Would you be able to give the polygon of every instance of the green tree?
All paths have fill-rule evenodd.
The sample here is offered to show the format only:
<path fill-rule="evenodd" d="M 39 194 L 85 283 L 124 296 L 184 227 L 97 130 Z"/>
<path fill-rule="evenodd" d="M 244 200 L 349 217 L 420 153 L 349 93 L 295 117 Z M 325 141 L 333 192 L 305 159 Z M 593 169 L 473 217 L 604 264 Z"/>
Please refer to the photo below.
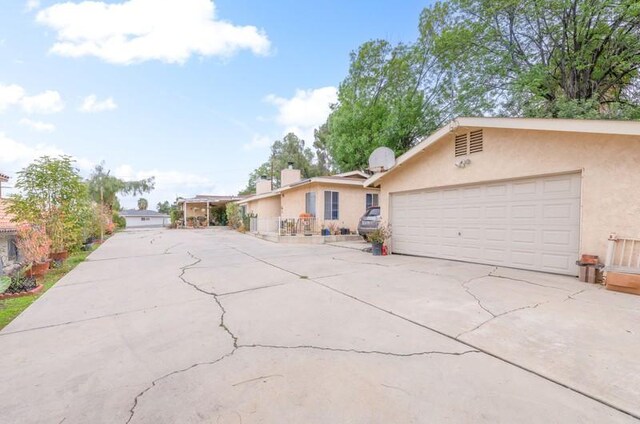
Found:
<path fill-rule="evenodd" d="M 137 206 L 139 210 L 147 210 L 148 208 L 148 200 L 144 198 L 139 198 L 137 202 Z"/>
<path fill-rule="evenodd" d="M 133 181 L 126 181 L 118 178 L 112 175 L 110 170 L 106 170 L 103 163 L 96 165 L 87 182 L 89 193 L 92 199 L 97 203 L 101 203 L 107 206 L 113 210 L 119 210 L 120 206 L 117 195 L 140 195 L 151 192 L 155 186 L 155 177 Z"/>
<path fill-rule="evenodd" d="M 435 39 L 436 53 L 442 66 L 455 77 L 453 91 L 463 102 L 473 99 L 488 113 L 516 116 L 639 119 L 640 81 L 638 77 L 640 66 L 640 5 L 637 0 L 498 0 L 494 1 L 474 0 L 452 0 L 423 10 L 423 20 L 438 14 L 445 21 Z"/>
<path fill-rule="evenodd" d="M 440 69 L 437 58 L 432 54 L 433 46 L 430 39 L 426 36 L 414 43 L 393 45 L 386 40 L 374 40 L 365 43 L 352 53 L 348 75 L 339 87 L 337 103 L 328 119 L 328 131 L 324 134 L 320 131 L 320 146 L 325 145 L 337 168 L 342 171 L 366 168 L 369 156 L 374 149 L 381 146 L 389 147 L 399 156 L 414 145 L 420 137 L 432 131 L 449 118 L 446 91 L 446 73 Z"/>
<path fill-rule="evenodd" d="M 156 207 L 157 211 L 164 214 L 170 214 L 171 210 L 173 209 L 173 205 L 170 204 L 168 200 L 163 202 L 159 202 Z"/>
<path fill-rule="evenodd" d="M 273 181 L 273 187 L 277 189 L 280 185 L 280 171 L 288 166 L 288 162 L 292 162 L 295 169 L 300 169 L 303 178 L 307 178 L 319 175 L 319 171 L 317 166 L 314 162 L 314 154 L 312 150 L 305 146 L 305 141 L 301 139 L 292 133 L 288 133 L 282 140 L 277 140 L 271 145 L 270 159 L 251 172 L 247 186 L 240 194 L 249 194 L 255 192 L 255 184 L 262 176 L 266 176 Z"/>
<path fill-rule="evenodd" d="M 54 251 L 71 250 L 81 242 L 85 211 L 89 206 L 89 199 L 86 186 L 74 165 L 74 161 L 68 156 L 62 156 L 55 158 L 45 156 L 38 159 L 19 172 L 15 185 L 19 192 L 11 197 L 9 212 L 15 216 L 16 221 L 25 221 L 35 224 L 45 226 L 48 235 L 52 241 Z"/>

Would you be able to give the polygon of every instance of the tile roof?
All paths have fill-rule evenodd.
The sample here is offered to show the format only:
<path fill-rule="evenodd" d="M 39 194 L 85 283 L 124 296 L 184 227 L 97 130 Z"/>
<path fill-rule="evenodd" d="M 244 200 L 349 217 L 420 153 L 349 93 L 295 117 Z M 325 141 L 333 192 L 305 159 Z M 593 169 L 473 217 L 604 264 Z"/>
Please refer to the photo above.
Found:
<path fill-rule="evenodd" d="M 8 203 L 8 199 L 4 199 L 0 198 L 0 233 L 12 232 L 16 232 L 17 226 L 15 222 L 11 222 L 12 216 L 7 211 Z"/>

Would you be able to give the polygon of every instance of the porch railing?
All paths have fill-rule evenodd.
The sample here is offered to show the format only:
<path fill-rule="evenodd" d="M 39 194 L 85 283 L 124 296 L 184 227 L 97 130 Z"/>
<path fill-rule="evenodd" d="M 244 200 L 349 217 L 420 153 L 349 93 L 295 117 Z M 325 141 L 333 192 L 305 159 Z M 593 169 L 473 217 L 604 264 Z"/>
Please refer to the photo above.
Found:
<path fill-rule="evenodd" d="M 640 274 L 640 238 L 634 238 L 620 237 L 615 234 L 610 234 L 608 241 L 608 245 L 607 256 L 605 260 L 605 270 L 626 273 Z"/>
<path fill-rule="evenodd" d="M 288 218 L 278 217 L 278 223 L 279 235 L 284 236 L 307 235 L 314 235 L 320 233 L 320 228 L 317 219 L 312 217 L 304 218 Z"/>
<path fill-rule="evenodd" d="M 269 233 L 284 236 L 311 235 L 320 234 L 321 225 L 320 221 L 315 218 L 286 218 L 282 217 L 264 218 L 255 217 L 250 219 L 249 226 L 249 232 L 256 233 L 267 234 Z"/>

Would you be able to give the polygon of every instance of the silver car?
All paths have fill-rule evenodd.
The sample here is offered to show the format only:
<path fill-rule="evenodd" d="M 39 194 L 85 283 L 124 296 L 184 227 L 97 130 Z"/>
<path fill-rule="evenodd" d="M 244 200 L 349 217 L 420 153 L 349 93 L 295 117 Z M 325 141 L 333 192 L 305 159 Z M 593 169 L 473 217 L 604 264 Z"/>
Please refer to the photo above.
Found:
<path fill-rule="evenodd" d="M 360 219 L 358 225 L 358 234 L 363 236 L 366 241 L 368 236 L 372 232 L 377 229 L 381 219 L 379 206 L 375 206 L 367 209 L 365 213 Z"/>

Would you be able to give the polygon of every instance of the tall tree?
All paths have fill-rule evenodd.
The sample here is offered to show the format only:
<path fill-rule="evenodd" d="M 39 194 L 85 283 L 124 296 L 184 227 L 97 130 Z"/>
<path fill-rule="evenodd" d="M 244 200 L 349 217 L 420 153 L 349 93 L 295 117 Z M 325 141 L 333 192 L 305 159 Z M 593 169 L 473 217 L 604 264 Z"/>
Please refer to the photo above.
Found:
<path fill-rule="evenodd" d="M 126 181 L 118 178 L 112 175 L 110 170 L 106 170 L 103 163 L 96 165 L 87 182 L 89 193 L 92 199 L 97 203 L 103 204 L 114 210 L 119 210 L 120 207 L 117 195 L 140 195 L 151 192 L 155 186 L 155 177 L 133 181 Z"/>
<path fill-rule="evenodd" d="M 456 76 L 456 95 L 464 99 L 481 99 L 488 113 L 520 116 L 640 119 L 640 81 L 638 77 L 640 66 L 640 3 L 636 0 L 452 0 L 423 10 L 423 18 L 439 14 L 447 21 L 434 43 L 443 67 Z"/>
<path fill-rule="evenodd" d="M 165 214 L 170 214 L 170 213 L 172 209 L 172 205 L 168 202 L 170 201 L 165 201 L 163 202 L 158 202 L 156 208 L 158 212 Z"/>
<path fill-rule="evenodd" d="M 247 186 L 240 194 L 249 194 L 255 192 L 255 183 L 263 176 L 265 176 L 273 181 L 273 187 L 276 188 L 280 187 L 280 174 L 281 170 L 286 168 L 290 162 L 293 163 L 293 167 L 300 170 L 303 178 L 307 178 L 319 175 L 319 171 L 314 161 L 314 154 L 312 150 L 305 146 L 305 142 L 294 134 L 289 132 L 282 140 L 276 140 L 272 145 L 269 160 L 265 162 L 257 168 L 250 174 Z"/>
<path fill-rule="evenodd" d="M 148 208 L 148 200 L 144 198 L 139 198 L 137 202 L 137 206 L 139 210 L 147 210 Z"/>
<path fill-rule="evenodd" d="M 348 75 L 338 88 L 338 100 L 328 120 L 327 148 L 338 169 L 342 171 L 365 168 L 370 154 L 376 147 L 385 146 L 391 148 L 397 154 L 403 153 L 415 144 L 420 137 L 432 131 L 449 117 L 445 87 L 446 75 L 439 67 L 438 61 L 432 53 L 433 46 L 430 38 L 425 37 L 415 43 L 394 45 L 384 40 L 374 40 L 365 43 L 352 53 Z"/>

